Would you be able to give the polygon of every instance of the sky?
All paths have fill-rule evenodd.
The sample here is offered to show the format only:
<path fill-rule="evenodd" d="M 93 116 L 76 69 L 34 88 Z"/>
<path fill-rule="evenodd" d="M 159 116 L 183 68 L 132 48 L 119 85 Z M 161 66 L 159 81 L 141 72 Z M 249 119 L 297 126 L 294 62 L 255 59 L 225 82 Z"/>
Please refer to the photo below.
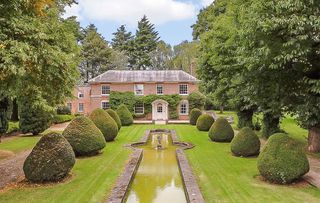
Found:
<path fill-rule="evenodd" d="M 126 25 L 128 31 L 130 31 L 134 34 L 136 30 L 138 21 L 145 15 L 148 17 L 151 23 L 155 24 L 156 31 L 158 31 L 162 41 L 163 40 L 172 45 L 176 45 L 185 40 L 192 40 L 192 30 L 190 26 L 195 23 L 200 9 L 209 5 L 214 0 L 77 0 L 78 3 L 66 8 L 66 13 L 63 17 L 76 16 L 82 27 L 85 27 L 91 23 L 95 24 L 98 29 L 98 32 L 102 34 L 107 41 L 111 41 L 113 34 L 121 24 Z"/>

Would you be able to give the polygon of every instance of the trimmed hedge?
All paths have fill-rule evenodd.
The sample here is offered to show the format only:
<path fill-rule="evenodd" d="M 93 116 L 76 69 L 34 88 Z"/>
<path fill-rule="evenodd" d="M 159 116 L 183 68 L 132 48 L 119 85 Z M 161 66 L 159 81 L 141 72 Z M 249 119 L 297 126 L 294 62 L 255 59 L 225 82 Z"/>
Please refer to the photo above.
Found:
<path fill-rule="evenodd" d="M 68 122 L 72 120 L 72 119 L 76 117 L 73 115 L 55 115 L 52 121 L 54 124 L 58 124 Z"/>
<path fill-rule="evenodd" d="M 224 118 L 221 117 L 217 119 L 211 127 L 209 131 L 209 136 L 212 141 L 221 142 L 231 142 L 234 136 L 234 132 L 231 126 L 225 118 Z"/>
<path fill-rule="evenodd" d="M 67 106 L 59 106 L 56 111 L 58 115 L 71 115 L 71 111 L 69 107 Z"/>
<path fill-rule="evenodd" d="M 298 143 L 287 135 L 282 133 L 278 133 L 273 135 L 269 138 L 267 143 L 260 154 L 258 158 L 257 166 L 260 173 L 265 179 L 271 182 L 281 184 L 287 184 L 293 182 L 301 177 L 309 171 L 309 163 L 306 155 L 301 147 L 299 147 Z"/>
<path fill-rule="evenodd" d="M 106 111 L 114 120 L 117 124 L 118 128 L 118 130 L 120 130 L 122 126 L 121 121 L 118 115 L 114 110 L 110 109 L 106 110 Z"/>
<path fill-rule="evenodd" d="M 118 128 L 117 124 L 113 119 L 105 110 L 101 109 L 95 109 L 90 115 L 89 117 L 100 130 L 104 136 L 107 142 L 112 141 L 115 139 L 118 133 Z"/>
<path fill-rule="evenodd" d="M 243 128 L 242 128 L 239 133 L 235 136 L 231 143 L 231 151 L 234 155 L 239 156 L 247 157 L 250 156 L 258 155 L 260 150 L 260 145 L 261 145 L 260 141 L 258 137 L 251 128 L 247 127 Z"/>
<path fill-rule="evenodd" d="M 190 124 L 192 125 L 196 125 L 198 119 L 202 114 L 201 110 L 197 108 L 195 108 L 191 110 L 190 115 Z"/>
<path fill-rule="evenodd" d="M 121 121 L 121 124 L 124 126 L 128 126 L 132 124 L 133 124 L 133 117 L 129 110 L 128 109 L 123 103 L 122 105 L 120 105 L 116 111 Z"/>
<path fill-rule="evenodd" d="M 102 133 L 89 118 L 83 116 L 79 116 L 72 121 L 63 132 L 63 135 L 68 141 L 71 145 L 74 151 L 77 156 L 87 155 L 91 155 L 96 154 L 107 145 L 104 137 Z"/>
<path fill-rule="evenodd" d="M 207 114 L 202 114 L 204 115 L 199 116 L 196 123 L 196 126 L 199 131 L 208 131 L 214 122 L 214 118 L 211 116 Z"/>
<path fill-rule="evenodd" d="M 62 179 L 67 176 L 70 171 L 75 163 L 75 155 L 70 144 L 61 134 L 55 133 L 50 133 L 43 136 L 35 146 L 30 154 L 26 159 L 24 163 L 23 168 L 25 176 L 29 181 L 34 182 L 53 182 L 58 181 Z"/>

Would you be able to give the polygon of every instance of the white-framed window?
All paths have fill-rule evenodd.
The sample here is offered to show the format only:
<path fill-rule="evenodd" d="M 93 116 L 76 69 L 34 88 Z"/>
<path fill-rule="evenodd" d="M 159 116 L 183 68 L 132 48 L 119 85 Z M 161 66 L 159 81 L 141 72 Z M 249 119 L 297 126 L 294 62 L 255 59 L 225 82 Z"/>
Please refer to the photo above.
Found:
<path fill-rule="evenodd" d="M 144 85 L 142 84 L 136 84 L 135 83 L 134 88 L 135 95 L 144 95 Z"/>
<path fill-rule="evenodd" d="M 79 103 L 78 106 L 78 112 L 83 112 L 84 110 L 84 103 Z"/>
<path fill-rule="evenodd" d="M 134 109 L 134 113 L 137 114 L 144 114 L 144 104 L 141 102 L 139 102 L 135 104 Z"/>
<path fill-rule="evenodd" d="M 84 93 L 80 92 L 78 92 L 78 98 L 84 98 Z"/>
<path fill-rule="evenodd" d="M 102 85 L 101 88 L 101 95 L 109 95 L 110 93 L 110 86 L 108 85 Z"/>
<path fill-rule="evenodd" d="M 101 101 L 101 107 L 103 110 L 110 109 L 110 105 L 109 101 Z"/>
<path fill-rule="evenodd" d="M 157 107 L 157 113 L 162 113 L 163 111 L 163 105 L 162 104 L 158 104 Z"/>
<path fill-rule="evenodd" d="M 182 115 L 188 115 L 189 111 L 189 105 L 187 100 L 182 100 L 184 101 L 181 101 L 179 110 L 179 114 Z"/>
<path fill-rule="evenodd" d="M 179 87 L 179 94 L 182 95 L 188 95 L 188 85 L 186 84 L 180 84 Z"/>
<path fill-rule="evenodd" d="M 72 110 L 72 103 L 67 103 L 67 107 L 68 107 L 71 112 Z"/>
<path fill-rule="evenodd" d="M 163 84 L 157 84 L 156 89 L 157 95 L 163 95 Z"/>

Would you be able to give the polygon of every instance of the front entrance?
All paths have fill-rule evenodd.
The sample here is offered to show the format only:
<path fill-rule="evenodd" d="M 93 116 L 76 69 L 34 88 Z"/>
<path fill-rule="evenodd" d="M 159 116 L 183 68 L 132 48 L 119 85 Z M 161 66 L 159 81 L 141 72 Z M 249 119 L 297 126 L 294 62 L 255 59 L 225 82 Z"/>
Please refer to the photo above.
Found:
<path fill-rule="evenodd" d="M 152 103 L 152 120 L 157 121 L 161 120 L 164 121 L 168 120 L 168 102 L 165 101 L 160 99 L 161 100 L 157 100 Z"/>

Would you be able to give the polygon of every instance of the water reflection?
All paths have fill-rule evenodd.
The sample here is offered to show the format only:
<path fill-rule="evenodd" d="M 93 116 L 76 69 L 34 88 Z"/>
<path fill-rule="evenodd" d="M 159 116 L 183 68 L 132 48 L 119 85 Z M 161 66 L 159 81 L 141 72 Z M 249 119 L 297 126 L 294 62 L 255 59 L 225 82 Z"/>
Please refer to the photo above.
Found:
<path fill-rule="evenodd" d="M 171 137 L 166 134 L 161 134 L 161 149 L 159 149 L 159 134 L 152 134 L 147 145 L 143 147 L 144 151 L 142 160 L 132 183 L 127 200 L 128 203 L 166 203 L 170 202 L 179 203 L 185 203 L 186 199 L 175 153 L 176 147 L 172 145 Z"/>

